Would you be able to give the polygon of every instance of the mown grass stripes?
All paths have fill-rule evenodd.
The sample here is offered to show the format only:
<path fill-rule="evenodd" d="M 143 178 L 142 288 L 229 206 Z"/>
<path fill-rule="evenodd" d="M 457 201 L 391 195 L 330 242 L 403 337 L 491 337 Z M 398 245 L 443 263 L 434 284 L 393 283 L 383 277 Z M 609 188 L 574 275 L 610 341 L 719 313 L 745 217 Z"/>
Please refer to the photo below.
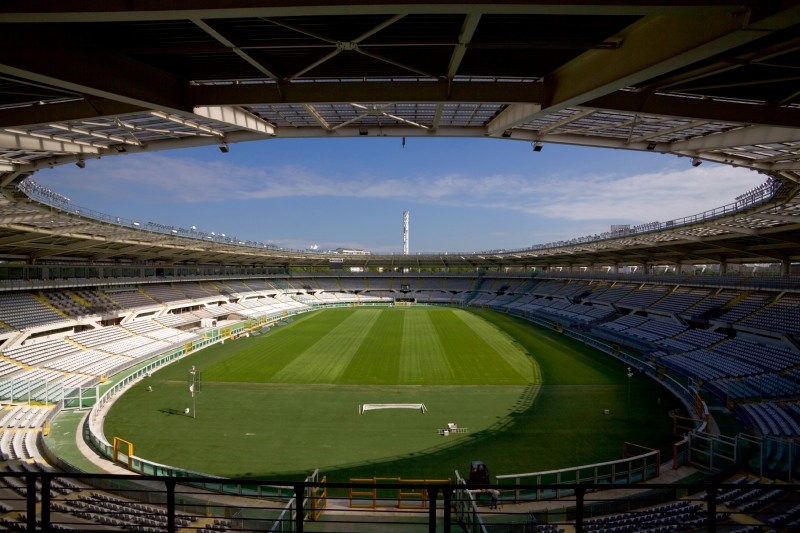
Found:
<path fill-rule="evenodd" d="M 208 381 L 252 382 L 267 382 L 274 381 L 274 376 L 286 366 L 291 364 L 298 355 L 313 345 L 331 329 L 347 319 L 355 310 L 341 308 L 340 313 L 321 314 L 317 313 L 303 316 L 295 320 L 289 325 L 274 327 L 272 331 L 264 336 L 230 342 L 213 350 L 204 350 L 195 357 L 202 362 L 209 361 L 208 365 L 203 365 L 204 379 Z"/>
<path fill-rule="evenodd" d="M 538 366 L 526 349 L 505 332 L 499 329 L 494 325 L 475 314 L 461 311 L 456 315 L 472 333 L 480 339 L 491 339 L 490 343 L 486 342 L 490 357 L 499 356 L 508 366 L 519 374 L 520 379 L 524 382 L 541 383 L 541 377 Z"/>
<path fill-rule="evenodd" d="M 399 382 L 409 384 L 448 384 L 455 383 L 457 379 L 450 364 L 440 337 L 431 319 L 432 313 L 404 313 L 404 332 Z"/>
<path fill-rule="evenodd" d="M 523 384 L 536 380 L 535 362 L 520 345 L 515 343 L 501 330 L 478 317 L 460 309 L 421 307 L 408 309 L 386 308 L 356 308 L 328 310 L 309 320 L 275 328 L 267 335 L 268 341 L 251 343 L 228 358 L 211 365 L 206 371 L 205 378 L 210 381 L 349 384 L 424 385 Z"/>
<path fill-rule="evenodd" d="M 344 384 L 377 384 L 398 382 L 401 362 L 401 345 L 404 334 L 402 313 L 380 312 L 362 341 L 350 363 L 337 382 Z"/>
<path fill-rule="evenodd" d="M 273 381 L 288 383 L 338 383 L 340 377 L 345 371 L 362 343 L 369 335 L 374 323 L 378 318 L 379 313 L 373 312 L 355 311 L 302 352 L 296 354 L 294 359 L 273 376 Z"/>

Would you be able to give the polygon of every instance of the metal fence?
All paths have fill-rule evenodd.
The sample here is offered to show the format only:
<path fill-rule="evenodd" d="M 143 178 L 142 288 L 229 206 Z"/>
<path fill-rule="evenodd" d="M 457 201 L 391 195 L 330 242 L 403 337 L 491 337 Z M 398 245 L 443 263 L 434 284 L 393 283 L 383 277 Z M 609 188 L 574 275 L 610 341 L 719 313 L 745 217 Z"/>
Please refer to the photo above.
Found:
<path fill-rule="evenodd" d="M 465 483 L 381 484 L 380 489 L 419 490 L 425 497 L 420 507 L 381 510 L 349 508 L 347 494 L 350 489 L 375 490 L 377 485 L 276 480 L 260 480 L 264 484 L 286 483 L 292 490 L 283 498 L 231 497 L 210 493 L 190 484 L 197 480 L 158 476 L 94 474 L 72 474 L 35 471 L 0 471 L 3 512 L 0 527 L 15 530 L 40 531 L 83 531 L 88 530 L 165 532 L 254 531 L 352 531 L 442 531 L 498 532 L 633 531 L 796 531 L 800 523 L 800 485 L 771 483 L 728 474 L 724 483 L 638 484 L 580 484 L 561 498 L 525 504 L 513 504 L 502 491 L 496 506 L 489 501 L 487 489 L 504 489 L 497 485 L 473 486 Z M 309 493 L 327 493 L 324 509 L 310 509 Z M 557 487 L 553 485 L 523 485 L 525 491 L 553 492 Z"/>

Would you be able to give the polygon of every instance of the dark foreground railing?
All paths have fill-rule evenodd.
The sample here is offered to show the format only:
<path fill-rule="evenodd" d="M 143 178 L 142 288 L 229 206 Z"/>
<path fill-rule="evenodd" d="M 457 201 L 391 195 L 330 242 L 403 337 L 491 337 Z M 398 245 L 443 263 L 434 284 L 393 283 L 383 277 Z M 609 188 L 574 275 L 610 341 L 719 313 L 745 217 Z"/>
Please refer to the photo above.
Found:
<path fill-rule="evenodd" d="M 569 490 L 562 485 L 502 486 L 405 482 L 367 483 L 319 483 L 265 480 L 237 480 L 241 494 L 234 496 L 217 494 L 191 486 L 192 479 L 133 475 L 71 474 L 31 471 L 0 471 L 0 528 L 22 531 L 141 531 L 153 533 L 231 531 L 467 531 L 471 532 L 648 531 L 800 531 L 800 485 L 774 484 L 734 475 L 726 483 L 578 485 Z M 248 495 L 248 486 L 285 486 L 284 496 L 267 499 Z M 546 493 L 558 489 L 561 498 L 544 501 L 513 500 L 521 493 Z M 228 479 L 217 479 L 220 485 L 234 484 Z M 13 470 L 20 470 L 21 463 L 6 465 Z"/>

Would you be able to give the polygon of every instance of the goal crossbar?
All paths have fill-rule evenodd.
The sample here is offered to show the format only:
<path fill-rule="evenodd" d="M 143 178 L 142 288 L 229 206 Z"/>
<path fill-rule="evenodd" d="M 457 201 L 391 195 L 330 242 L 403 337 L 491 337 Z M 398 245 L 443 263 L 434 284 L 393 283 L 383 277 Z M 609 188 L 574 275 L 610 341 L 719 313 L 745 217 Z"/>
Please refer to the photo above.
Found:
<path fill-rule="evenodd" d="M 396 403 L 373 403 L 369 404 L 359 405 L 359 414 L 363 414 L 367 411 L 371 410 L 386 409 L 414 409 L 419 410 L 423 414 L 427 412 L 427 409 L 424 403 L 406 403 L 402 404 Z"/>

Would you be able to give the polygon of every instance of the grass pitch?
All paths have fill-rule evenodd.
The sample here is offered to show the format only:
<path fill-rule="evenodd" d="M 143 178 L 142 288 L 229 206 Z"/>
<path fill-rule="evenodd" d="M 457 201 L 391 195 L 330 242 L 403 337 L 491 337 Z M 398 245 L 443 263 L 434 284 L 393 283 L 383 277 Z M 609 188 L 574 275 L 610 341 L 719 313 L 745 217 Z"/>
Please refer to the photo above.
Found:
<path fill-rule="evenodd" d="M 534 360 L 510 337 L 472 314 L 456 309 L 405 309 L 372 307 L 329 310 L 302 318 L 269 334 L 270 340 L 245 343 L 229 356 L 210 365 L 205 369 L 204 378 L 210 382 L 242 382 L 308 384 L 403 385 L 520 385 L 540 381 Z"/>
<path fill-rule="evenodd" d="M 567 338 L 497 313 L 446 308 L 416 307 L 333 309 L 307 314 L 262 336 L 233 341 L 203 350 L 154 374 L 118 399 L 105 422 L 106 437 L 119 436 L 134 443 L 136 456 L 200 472 L 233 477 L 298 478 L 318 467 L 333 481 L 345 481 L 351 477 L 396 476 L 433 479 L 453 478 L 453 469 L 466 470 L 472 459 L 486 460 L 493 474 L 529 472 L 620 458 L 623 440 L 667 450 L 672 441 L 667 413 L 678 403 L 648 378 L 637 376 L 628 382 L 623 364 Z M 410 410 L 371 411 L 359 416 L 358 405 L 365 403 L 426 403 L 428 414 Z M 203 390 L 196 396 L 197 418 L 182 414 L 192 404 L 186 378 L 192 364 L 203 372 Z M 450 421 L 470 429 L 468 434 L 441 437 L 437 432 Z"/>

